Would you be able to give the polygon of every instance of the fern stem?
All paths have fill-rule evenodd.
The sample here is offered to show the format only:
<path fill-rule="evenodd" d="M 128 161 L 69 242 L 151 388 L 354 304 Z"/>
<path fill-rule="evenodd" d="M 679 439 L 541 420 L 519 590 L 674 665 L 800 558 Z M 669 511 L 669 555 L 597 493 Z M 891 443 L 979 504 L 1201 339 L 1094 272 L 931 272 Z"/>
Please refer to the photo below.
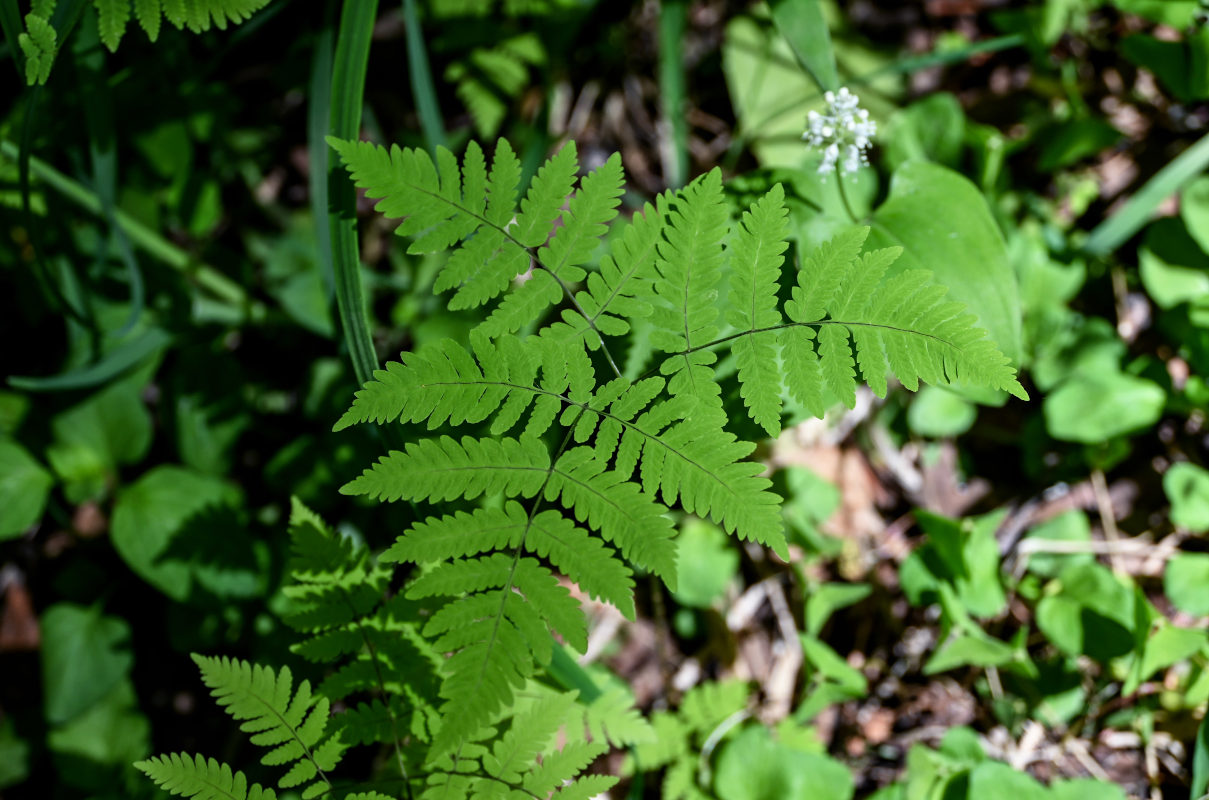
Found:
<path fill-rule="evenodd" d="M 662 103 L 661 147 L 665 184 L 670 188 L 679 188 L 686 182 L 688 170 L 687 128 L 685 114 L 687 109 L 684 66 L 683 37 L 686 25 L 687 7 L 685 0 L 664 0 L 659 6 L 659 80 Z"/>
<path fill-rule="evenodd" d="M 571 290 L 557 275 L 554 271 L 543 265 L 534 256 L 534 262 L 537 267 L 547 272 L 559 285 L 565 296 L 580 315 L 589 325 L 599 340 L 603 352 L 610 367 L 617 378 L 622 378 L 623 376 L 606 343 L 603 334 L 596 325 L 594 317 L 589 317 Z"/>
<path fill-rule="evenodd" d="M 855 224 L 859 224 L 859 221 L 850 204 L 845 185 L 843 175 L 837 163 L 835 170 L 839 193 L 845 210 L 851 221 Z"/>
<path fill-rule="evenodd" d="M 359 383 L 368 381 L 378 366 L 367 315 L 360 271 L 361 265 L 358 242 L 355 193 L 352 184 L 337 177 L 332 182 L 335 186 L 328 218 L 331 235 L 336 300 L 344 339 Z M 373 28 L 376 18 L 377 0 L 346 0 L 343 6 L 337 35 L 333 81 L 330 134 L 343 139 L 354 140 L 359 138 L 365 82 Z"/>
<path fill-rule="evenodd" d="M 919 336 L 931 339 L 937 342 L 959 350 L 958 346 L 943 338 L 929 333 L 877 323 L 837 320 L 828 320 L 802 322 L 788 322 L 766 327 L 740 331 L 685 350 L 664 354 L 670 358 L 685 356 L 697 351 L 714 347 L 747 336 L 771 332 L 776 332 L 795 327 L 809 327 L 829 325 L 841 325 L 847 327 L 866 327 Z M 639 380 L 648 376 L 659 368 L 653 367 L 641 376 Z"/>

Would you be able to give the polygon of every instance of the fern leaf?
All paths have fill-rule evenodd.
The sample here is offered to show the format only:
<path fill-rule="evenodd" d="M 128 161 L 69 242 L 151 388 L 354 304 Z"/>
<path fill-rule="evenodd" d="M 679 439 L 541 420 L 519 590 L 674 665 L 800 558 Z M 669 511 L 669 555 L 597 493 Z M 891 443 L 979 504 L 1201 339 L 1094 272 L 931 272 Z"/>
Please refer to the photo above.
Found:
<path fill-rule="evenodd" d="M 591 447 L 578 447 L 566 451 L 560 458 L 550 475 L 545 494 L 548 499 L 558 498 L 581 521 L 586 521 L 601 532 L 605 539 L 615 544 L 628 560 L 657 574 L 673 589 L 676 579 L 676 548 L 672 539 L 674 530 L 665 508 L 615 472 L 606 471 L 604 465 L 595 459 Z"/>
<path fill-rule="evenodd" d="M 163 11 L 160 0 L 134 0 L 133 6 L 135 17 L 152 42 L 157 41 L 161 26 Z"/>
<path fill-rule="evenodd" d="M 855 400 L 855 380 L 858 364 L 863 379 L 879 397 L 887 392 L 886 374 L 894 374 L 908 389 L 917 389 L 919 382 L 950 383 L 961 380 L 1006 391 L 1027 400 L 1009 361 L 959 304 L 944 301 L 945 289 L 932 283 L 932 274 L 924 270 L 905 271 L 883 282 L 885 272 L 901 251 L 898 247 L 858 254 L 868 229 L 858 228 L 841 234 L 805 259 L 792 299 L 785 304 L 785 314 L 798 326 L 785 329 L 780 335 L 786 382 L 793 396 L 818 417 L 825 411 L 823 386 L 851 408 Z"/>
<path fill-rule="evenodd" d="M 633 620 L 635 613 L 633 596 L 634 584 L 631 570 L 607 545 L 576 526 L 555 510 L 545 510 L 534 517 L 525 545 L 528 550 L 544 558 L 591 596 L 610 603 L 620 610 L 627 619 Z"/>
<path fill-rule="evenodd" d="M 363 495 L 389 501 L 401 499 L 443 501 L 464 497 L 472 499 L 486 492 L 529 497 L 538 492 L 549 470 L 549 455 L 544 445 L 537 439 L 476 439 L 465 436 L 460 443 L 447 436 L 437 439 L 427 439 L 407 445 L 405 452 L 393 451 L 356 479 L 340 488 L 342 494 Z"/>
<path fill-rule="evenodd" d="M 591 259 L 599 240 L 607 231 L 607 223 L 615 217 L 624 180 L 619 156 L 615 154 L 606 163 L 583 178 L 550 242 L 538 252 L 539 266 L 522 285 L 505 297 L 479 329 L 491 337 L 513 332 L 543 316 L 548 308 L 562 299 L 565 287 L 582 281 L 586 274 L 583 267 Z"/>
<path fill-rule="evenodd" d="M 551 800 L 588 800 L 607 793 L 618 781 L 617 777 L 609 775 L 587 775 L 560 789 L 551 796 Z"/>
<path fill-rule="evenodd" d="M 539 753 L 543 752 L 549 745 L 554 736 L 563 725 L 576 697 L 575 692 L 550 695 L 540 700 L 523 715 L 515 718 L 509 731 L 497 741 L 491 753 L 483 758 L 482 764 L 487 773 L 492 776 L 508 782 L 519 782 L 523 772 L 529 769 Z"/>
<path fill-rule="evenodd" d="M 781 392 L 780 369 L 777 361 L 779 338 L 775 331 L 767 330 L 781 324 L 781 315 L 777 307 L 777 292 L 783 254 L 786 249 L 787 214 L 782 186 L 777 184 L 744 214 L 733 247 L 730 302 L 732 309 L 728 323 L 751 334 L 736 341 L 733 350 L 736 356 L 741 393 L 753 419 L 775 438 L 780 433 Z"/>
<path fill-rule="evenodd" d="M 578 170 L 577 151 L 574 142 L 568 142 L 538 170 L 521 205 L 520 213 L 517 218 L 514 231 L 515 238 L 525 247 L 536 247 L 545 243 L 567 197 L 571 192 Z"/>
<path fill-rule="evenodd" d="M 576 293 L 577 309 L 564 309 L 561 320 L 545 329 L 552 339 L 582 339 L 589 348 L 596 349 L 602 346 L 602 335 L 621 336 L 632 330 L 630 320 L 648 317 L 652 308 L 647 299 L 652 293 L 653 280 L 657 277 L 655 264 L 663 214 L 668 204 L 668 195 L 660 195 L 656 207 L 648 203 L 612 241 L 610 253 L 602 259 L 599 271 L 587 275 L 587 289 Z"/>
<path fill-rule="evenodd" d="M 246 776 L 241 772 L 235 772 L 227 765 L 200 755 L 190 756 L 184 753 L 158 756 L 135 762 L 134 766 L 145 774 L 164 790 L 172 794 L 200 800 L 276 800 L 275 792 L 254 783 L 249 786 Z"/>
<path fill-rule="evenodd" d="M 585 720 L 593 740 L 600 742 L 607 742 L 617 747 L 638 745 L 654 741 L 655 732 L 651 725 L 634 707 L 634 698 L 625 688 L 617 687 L 606 691 L 588 706 Z"/>
<path fill-rule="evenodd" d="M 48 79 L 58 49 L 57 32 L 48 20 L 48 15 L 31 12 L 25 16 L 26 31 L 18 34 L 18 43 L 25 59 L 25 77 L 28 85 L 45 84 Z"/>
<path fill-rule="evenodd" d="M 115 52 L 121 39 L 124 34 L 131 10 L 130 0 L 93 0 L 98 14 L 98 29 L 101 41 L 111 52 Z"/>
<path fill-rule="evenodd" d="M 682 190 L 667 218 L 663 241 L 658 243 L 658 278 L 653 286 L 660 301 L 651 317 L 657 331 L 656 346 L 665 352 L 678 354 L 666 360 L 661 371 L 670 376 L 669 389 L 673 395 L 687 394 L 708 407 L 721 407 L 720 391 L 712 367 L 717 356 L 708 350 L 693 350 L 714 341 L 718 337 L 716 298 L 723 257 L 722 243 L 727 231 L 727 212 L 722 192 L 720 170 L 714 169 Z"/>
<path fill-rule="evenodd" d="M 278 674 L 265 667 L 227 658 L 213 658 L 192 654 L 201 671 L 203 679 L 217 702 L 235 719 L 242 722 L 241 730 L 252 734 L 251 743 L 272 748 L 261 760 L 268 765 L 294 764 L 278 784 L 283 787 L 292 787 L 311 780 L 325 767 L 318 763 L 313 752 L 323 736 L 328 721 L 329 703 L 327 697 L 314 697 L 308 681 L 303 681 L 293 694 L 291 671 L 284 666 Z M 341 753 L 328 751 L 332 767 Z"/>
<path fill-rule="evenodd" d="M 545 754 L 539 767 L 525 776 L 523 785 L 526 792 L 538 797 L 545 797 L 552 791 L 582 772 L 597 758 L 608 751 L 608 745 L 600 742 L 578 742 L 567 745 L 557 752 Z"/>

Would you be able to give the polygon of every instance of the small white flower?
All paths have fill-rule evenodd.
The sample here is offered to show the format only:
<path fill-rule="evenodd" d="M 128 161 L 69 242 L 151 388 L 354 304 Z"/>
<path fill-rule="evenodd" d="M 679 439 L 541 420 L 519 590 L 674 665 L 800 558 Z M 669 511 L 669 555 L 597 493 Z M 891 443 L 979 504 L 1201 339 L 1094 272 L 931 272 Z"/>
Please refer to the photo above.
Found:
<path fill-rule="evenodd" d="M 802 138 L 812 146 L 822 150 L 823 157 L 818 170 L 820 174 L 831 173 L 839 163 L 842 174 L 855 173 L 861 165 L 868 165 L 867 153 L 877 129 L 876 122 L 870 119 L 868 110 L 859 107 L 859 98 L 845 87 L 836 92 L 828 91 L 823 95 L 828 107 L 826 114 L 811 110 L 807 116 L 808 127 Z"/>

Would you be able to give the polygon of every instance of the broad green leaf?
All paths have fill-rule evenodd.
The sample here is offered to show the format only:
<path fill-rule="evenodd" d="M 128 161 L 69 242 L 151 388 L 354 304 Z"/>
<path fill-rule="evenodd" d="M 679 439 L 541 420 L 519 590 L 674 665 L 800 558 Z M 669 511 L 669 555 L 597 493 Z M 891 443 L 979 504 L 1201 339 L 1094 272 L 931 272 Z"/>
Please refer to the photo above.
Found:
<path fill-rule="evenodd" d="M 238 491 L 220 479 L 173 466 L 159 466 L 119 493 L 112 521 L 112 538 L 116 550 L 134 572 L 174 600 L 183 601 L 190 597 L 196 583 L 214 594 L 232 596 L 251 596 L 262 589 L 264 578 L 258 571 L 257 557 L 238 517 Z"/>
<path fill-rule="evenodd" d="M 906 162 L 913 160 L 927 160 L 955 169 L 960 167 L 960 159 L 966 132 L 966 118 L 960 103 L 952 93 L 939 92 L 929 95 L 896 113 L 887 124 L 884 155 L 886 165 L 893 171 Z"/>
<path fill-rule="evenodd" d="M 1173 524 L 1194 533 L 1209 532 L 1209 471 L 1189 462 L 1179 462 L 1171 466 L 1163 476 L 1163 485 L 1166 496 L 1171 505 L 1170 518 Z"/>
<path fill-rule="evenodd" d="M 940 386 L 926 385 L 911 399 L 907 417 L 908 427 L 917 435 L 937 438 L 958 436 L 968 431 L 977 418 L 977 407 L 954 392 Z"/>
<path fill-rule="evenodd" d="M 1010 645 L 987 636 L 962 635 L 948 641 L 935 652 L 924 666 L 924 673 L 930 675 L 939 673 L 961 666 L 971 666 L 984 667 L 1005 665 L 1014 660 L 1015 652 Z"/>
<path fill-rule="evenodd" d="M 1204 719 L 1198 728 L 1194 746 L 1192 772 L 1192 778 L 1190 788 L 1190 796 L 1199 799 L 1209 790 L 1209 719 Z"/>
<path fill-rule="evenodd" d="M 63 726 L 52 729 L 46 738 L 62 784 L 95 793 L 112 789 L 130 769 L 133 762 L 148 755 L 150 746 L 150 723 L 139 710 L 133 683 L 127 679 L 121 681 L 98 702 Z"/>
<path fill-rule="evenodd" d="M 1137 15 L 1150 21 L 1171 26 L 1178 29 L 1183 29 L 1193 24 L 1196 15 L 1202 5 L 1198 0 L 1111 0 L 1111 3 L 1125 13 Z"/>
<path fill-rule="evenodd" d="M 1057 591 L 1046 595 L 1038 604 L 1036 612 L 1037 625 L 1050 641 L 1063 652 L 1070 656 L 1087 655 L 1103 663 L 1134 650 L 1135 594 L 1105 567 L 1093 563 L 1072 566 L 1065 569 L 1055 584 Z"/>
<path fill-rule="evenodd" d="M 818 636 L 826 622 L 836 610 L 860 602 L 872 592 L 872 586 L 864 583 L 826 583 L 818 586 L 812 591 L 806 603 L 805 621 L 807 634 Z"/>
<path fill-rule="evenodd" d="M 1026 773 L 1016 770 L 1004 763 L 993 761 L 987 761 L 974 768 L 970 774 L 969 783 L 969 797 L 981 800 L 1047 800 L 1047 793 L 1043 786 Z"/>
<path fill-rule="evenodd" d="M 829 646 L 814 636 L 807 634 L 800 634 L 800 639 L 806 660 L 810 667 L 826 678 L 836 683 L 853 697 L 864 697 L 868 691 L 867 680 L 863 673 L 851 666 Z"/>
<path fill-rule="evenodd" d="M 133 664 L 133 655 L 129 648 L 130 626 L 121 619 L 103 615 L 100 606 L 86 607 L 68 603 L 58 603 L 47 609 L 41 616 L 43 687 L 46 719 L 52 723 L 63 723 L 78 716 L 103 698 L 128 674 Z"/>
<path fill-rule="evenodd" d="M 730 544 L 730 540 L 722 530 L 711 523 L 694 519 L 686 522 L 677 539 L 678 547 L 677 568 L 678 572 L 677 589 L 673 594 L 681 605 L 703 608 L 708 607 L 723 594 L 730 583 L 736 576 L 739 564 L 739 554 Z"/>
<path fill-rule="evenodd" d="M 1081 510 L 1073 509 L 1030 529 L 1026 534 L 1025 539 L 1045 542 L 1076 543 L 1091 541 L 1090 525 L 1086 516 Z M 1048 577 L 1056 577 L 1065 568 L 1071 565 L 1095 563 L 1095 557 L 1090 553 L 1062 554 L 1039 552 L 1029 556 L 1028 569 L 1036 574 Z"/>
<path fill-rule="evenodd" d="M 1209 257 L 1201 244 L 1194 240 L 1198 226 L 1205 225 L 1200 235 L 1209 238 L 1209 218 L 1202 222 L 1185 217 L 1185 224 L 1170 218 L 1161 220 L 1150 226 L 1138 254 L 1140 275 L 1148 295 L 1161 309 L 1169 309 L 1187 302 L 1194 302 L 1209 296 Z M 1181 213 L 1189 214 L 1186 204 Z"/>
<path fill-rule="evenodd" d="M 53 469 L 66 484 L 65 491 L 70 502 L 81 502 L 103 494 L 118 465 L 138 462 L 145 454 L 152 439 L 152 421 L 140 395 L 143 378 L 138 373 L 95 393 L 82 402 L 55 416 L 50 424 L 55 437 L 46 454 Z"/>
<path fill-rule="evenodd" d="M 1020 363 L 1021 313 L 1016 277 L 1009 263 L 1004 239 L 981 192 L 963 176 L 940 165 L 914 160 L 903 165 L 894 174 L 888 199 L 875 211 L 871 223 L 873 227 L 866 248 L 903 246 L 904 252 L 888 271 L 886 279 L 909 269 L 931 269 L 938 283 L 949 288 L 947 298 L 964 303 L 1002 352 L 1015 363 Z"/>
<path fill-rule="evenodd" d="M 1109 372 L 1096 375 L 1081 375 L 1066 381 L 1055 391 L 1044 397 L 1043 408 L 1047 431 L 1054 438 L 1088 444 L 1102 443 L 1116 436 L 1128 434 L 1152 426 L 1162 414 L 1166 396 L 1162 388 L 1152 381 L 1119 372 Z"/>
<path fill-rule="evenodd" d="M 820 0 L 770 0 L 770 6 L 774 22 L 791 47 L 798 60 L 822 90 L 839 90 L 840 84 L 828 27 Z"/>
<path fill-rule="evenodd" d="M 833 759 L 790 749 L 772 739 L 767 729 L 761 726 L 749 726 L 724 747 L 718 759 L 714 788 L 720 800 L 851 800 L 854 790 L 853 780 L 846 767 Z"/>
<path fill-rule="evenodd" d="M 1052 172 L 1094 155 L 1112 146 L 1122 138 L 1122 134 L 1105 121 L 1095 118 L 1085 118 L 1066 121 L 1044 130 L 1038 136 L 1041 142 L 1037 168 L 1043 172 Z"/>
<path fill-rule="evenodd" d="M 1164 589 L 1167 596 L 1175 606 L 1184 612 L 1198 616 L 1209 616 L 1209 554 L 1201 553 L 1180 553 L 1169 561 L 1164 572 Z"/>
<path fill-rule="evenodd" d="M 46 504 L 48 494 L 53 482 L 51 474 L 17 443 L 10 441 L 0 441 L 0 540 L 18 537 L 40 519 Z"/>
<path fill-rule="evenodd" d="M 1186 227 L 1188 233 L 1196 242 L 1203 252 L 1209 253 L 1209 176 L 1202 176 L 1193 181 L 1185 188 L 1180 197 L 1180 216 Z"/>
<path fill-rule="evenodd" d="M 1085 778 L 1070 780 L 1055 780 L 1050 786 L 1050 800 L 1127 800 L 1123 789 L 1118 785 L 1095 779 Z"/>

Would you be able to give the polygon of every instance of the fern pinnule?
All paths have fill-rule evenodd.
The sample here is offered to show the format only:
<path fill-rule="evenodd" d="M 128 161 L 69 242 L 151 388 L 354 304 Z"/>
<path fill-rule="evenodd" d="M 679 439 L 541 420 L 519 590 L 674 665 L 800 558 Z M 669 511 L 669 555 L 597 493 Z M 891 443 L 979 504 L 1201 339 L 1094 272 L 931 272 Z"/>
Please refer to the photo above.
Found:
<path fill-rule="evenodd" d="M 133 764 L 164 790 L 172 794 L 200 800 L 277 800 L 273 790 L 254 783 L 249 785 L 244 773 L 233 770 L 227 765 L 201 755 L 190 756 L 184 752 L 151 757 Z"/>

